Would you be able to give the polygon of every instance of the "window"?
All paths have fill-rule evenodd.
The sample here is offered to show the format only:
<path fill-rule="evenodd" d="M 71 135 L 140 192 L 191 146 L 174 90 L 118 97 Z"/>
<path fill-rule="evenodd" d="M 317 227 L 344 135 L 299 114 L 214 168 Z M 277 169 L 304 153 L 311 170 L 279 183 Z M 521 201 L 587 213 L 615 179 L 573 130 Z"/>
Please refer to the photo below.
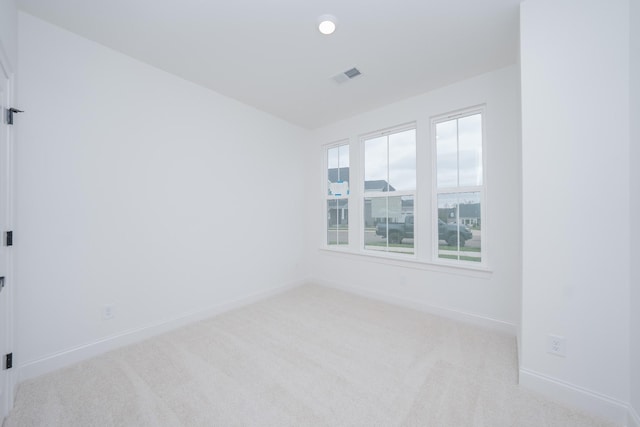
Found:
<path fill-rule="evenodd" d="M 379 251 L 409 254 L 414 254 L 414 206 L 416 191 L 416 129 L 404 127 L 363 138 L 364 172 L 363 192 L 364 196 L 362 233 L 365 249 Z"/>
<path fill-rule="evenodd" d="M 349 241 L 348 235 L 349 231 L 349 145 L 345 143 L 326 148 L 327 180 L 326 207 L 327 217 L 327 237 L 326 244 L 329 246 L 342 245 L 347 245 Z"/>
<path fill-rule="evenodd" d="M 375 257 L 391 259 L 390 263 L 417 262 L 427 264 L 438 264 L 438 268 L 460 267 L 467 269 L 483 270 L 487 269 L 485 204 L 484 131 L 485 106 L 479 106 L 372 133 L 360 135 L 357 148 L 354 134 L 349 139 L 326 145 L 323 152 L 324 212 L 326 216 L 326 229 L 318 239 L 324 239 L 323 248 Z M 430 127 L 430 131 L 417 132 L 422 123 Z"/>
<path fill-rule="evenodd" d="M 433 120 L 432 125 L 435 135 L 436 164 L 435 171 L 435 199 L 436 213 L 434 219 L 438 237 L 436 252 L 438 259 L 475 262 L 482 262 L 483 199 L 484 195 L 483 162 L 483 110 L 474 110 L 457 115 L 453 118 L 450 116 Z"/>

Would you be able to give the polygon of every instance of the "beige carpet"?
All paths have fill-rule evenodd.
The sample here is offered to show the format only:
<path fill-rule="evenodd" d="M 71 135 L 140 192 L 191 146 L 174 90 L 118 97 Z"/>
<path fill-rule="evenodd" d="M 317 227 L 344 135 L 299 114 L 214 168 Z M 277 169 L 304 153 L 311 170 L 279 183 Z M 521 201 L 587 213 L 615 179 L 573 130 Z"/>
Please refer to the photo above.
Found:
<path fill-rule="evenodd" d="M 604 426 L 608 424 L 539 397 L 517 387 L 515 338 L 319 286 L 304 286 L 258 303 L 107 354 L 22 384 L 18 389 L 16 407 L 4 426 L 413 426 L 459 427 L 464 426 Z"/>

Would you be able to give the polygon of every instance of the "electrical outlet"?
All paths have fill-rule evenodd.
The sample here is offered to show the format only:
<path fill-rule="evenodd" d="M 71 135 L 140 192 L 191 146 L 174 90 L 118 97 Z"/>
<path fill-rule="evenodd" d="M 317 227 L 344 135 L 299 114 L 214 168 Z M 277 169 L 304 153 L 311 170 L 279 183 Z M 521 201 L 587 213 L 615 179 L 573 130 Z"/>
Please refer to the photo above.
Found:
<path fill-rule="evenodd" d="M 566 341 L 565 337 L 553 335 L 548 335 L 547 346 L 547 352 L 562 357 L 566 357 Z"/>
<path fill-rule="evenodd" d="M 114 309 L 113 305 L 104 305 L 103 308 L 102 316 L 103 320 L 109 320 L 114 318 Z"/>

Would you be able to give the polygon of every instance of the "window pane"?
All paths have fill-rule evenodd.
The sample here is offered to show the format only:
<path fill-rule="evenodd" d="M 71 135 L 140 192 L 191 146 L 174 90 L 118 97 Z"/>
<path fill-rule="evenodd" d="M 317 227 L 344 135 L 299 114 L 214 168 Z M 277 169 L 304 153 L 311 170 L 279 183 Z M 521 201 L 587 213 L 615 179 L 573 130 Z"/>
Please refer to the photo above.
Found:
<path fill-rule="evenodd" d="M 379 198 L 364 198 L 364 221 L 365 225 L 364 234 L 364 243 L 365 249 L 378 250 L 386 250 L 386 243 L 384 239 L 387 229 L 387 197 L 381 197 Z"/>
<path fill-rule="evenodd" d="M 339 151 L 339 167 L 342 168 L 349 167 L 349 144 L 345 144 L 338 147 Z"/>
<path fill-rule="evenodd" d="M 327 245 L 344 245 L 348 244 L 348 199 L 329 199 L 327 202 Z"/>
<path fill-rule="evenodd" d="M 347 143 L 327 150 L 327 159 L 328 169 L 327 173 L 328 187 L 328 195 L 341 196 L 347 196 L 349 193 L 349 147 Z"/>
<path fill-rule="evenodd" d="M 482 126 L 481 113 L 458 119 L 458 141 L 459 183 L 460 186 L 477 186 L 482 185 Z"/>
<path fill-rule="evenodd" d="M 387 136 L 370 139 L 365 141 L 365 192 L 377 192 L 388 191 L 388 180 L 387 171 L 388 165 Z"/>
<path fill-rule="evenodd" d="M 444 193 L 438 195 L 438 235 L 439 241 L 438 254 L 439 258 L 479 262 L 481 261 L 481 237 L 482 233 L 480 191 L 470 193 Z"/>
<path fill-rule="evenodd" d="M 416 189 L 416 133 L 415 129 L 409 130 L 389 135 L 389 177 L 390 191 L 410 191 Z"/>
<path fill-rule="evenodd" d="M 395 197 L 370 197 L 364 199 L 365 226 L 364 241 L 365 249 L 410 254 L 414 254 L 414 225 L 413 218 L 414 196 L 397 196 Z"/>
<path fill-rule="evenodd" d="M 457 135 L 457 120 L 451 120 L 445 122 L 437 123 L 436 128 L 437 174 L 437 184 L 438 188 L 458 187 L 458 158 Z"/>

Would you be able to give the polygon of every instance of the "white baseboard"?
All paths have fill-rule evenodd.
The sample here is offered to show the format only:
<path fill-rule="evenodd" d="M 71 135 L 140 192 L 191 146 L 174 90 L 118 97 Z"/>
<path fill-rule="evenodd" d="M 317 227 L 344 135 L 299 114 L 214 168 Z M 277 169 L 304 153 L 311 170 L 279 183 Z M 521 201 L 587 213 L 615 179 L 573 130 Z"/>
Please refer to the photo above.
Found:
<path fill-rule="evenodd" d="M 520 368 L 519 373 L 519 382 L 521 386 L 539 393 L 549 398 L 584 411 L 593 415 L 609 420 L 618 424 L 639 427 L 638 425 L 628 424 L 631 417 L 630 407 L 627 403 L 611 397 L 556 379 L 525 368 Z"/>
<path fill-rule="evenodd" d="M 198 321 L 271 297 L 307 283 L 304 279 L 266 290 L 258 292 L 238 299 L 214 305 L 205 309 L 183 314 L 170 319 L 129 330 L 88 343 L 71 348 L 34 360 L 26 362 L 18 367 L 19 382 L 33 378 L 79 362 L 115 349 L 138 342 Z"/>
<path fill-rule="evenodd" d="M 631 406 L 629 406 L 628 411 L 627 422 L 626 426 L 629 427 L 640 427 L 640 416 L 636 410 Z"/>
<path fill-rule="evenodd" d="M 465 312 L 457 309 L 432 305 L 417 301 L 377 292 L 357 287 L 337 283 L 319 279 L 308 279 L 312 283 L 316 283 L 320 285 L 334 288 L 388 303 L 405 307 L 462 322 L 479 326 L 488 329 L 494 330 L 511 335 L 516 336 L 518 327 L 513 323 L 495 319 L 472 313 Z"/>

